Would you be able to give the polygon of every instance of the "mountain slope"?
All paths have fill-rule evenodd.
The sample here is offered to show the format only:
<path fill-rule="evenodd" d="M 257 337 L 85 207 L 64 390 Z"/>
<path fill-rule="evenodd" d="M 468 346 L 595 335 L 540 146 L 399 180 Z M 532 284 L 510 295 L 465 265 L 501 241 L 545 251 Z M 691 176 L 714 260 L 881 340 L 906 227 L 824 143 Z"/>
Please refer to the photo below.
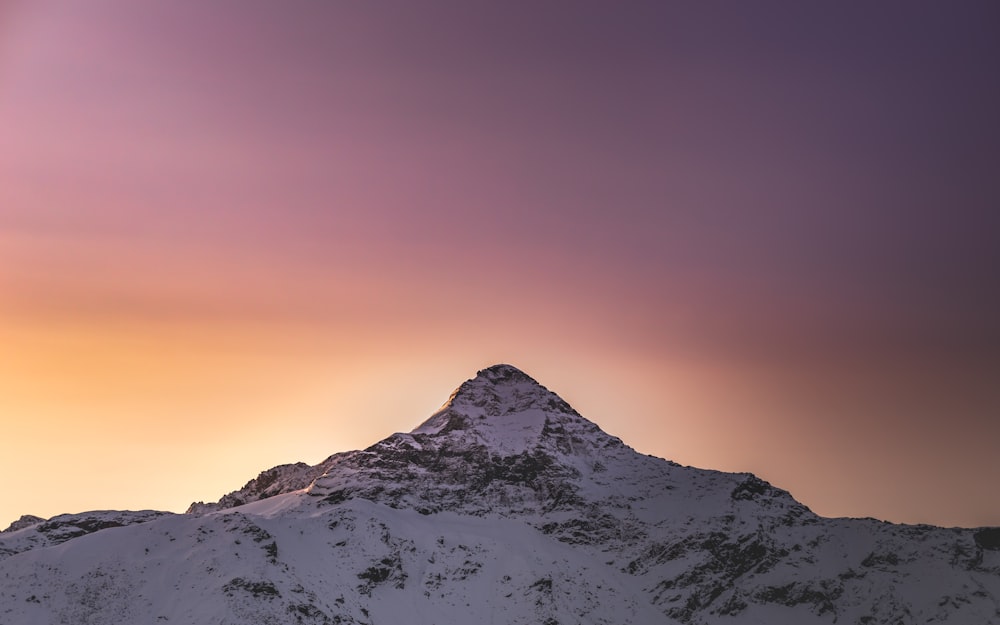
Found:
<path fill-rule="evenodd" d="M 31 540 L 40 524 L 0 534 L 0 595 L 0 623 L 469 623 L 816 623 L 1000 623 L 1000 533 L 992 529 L 948 529 L 818 517 L 781 490 L 749 474 L 730 474 L 685 467 L 638 453 L 581 416 L 564 401 L 515 368 L 497 364 L 461 385 L 445 405 L 411 433 L 396 433 L 366 449 L 336 454 L 315 467 L 300 464 L 275 467 L 213 504 L 193 504 L 189 514 L 152 517 L 61 541 Z"/>

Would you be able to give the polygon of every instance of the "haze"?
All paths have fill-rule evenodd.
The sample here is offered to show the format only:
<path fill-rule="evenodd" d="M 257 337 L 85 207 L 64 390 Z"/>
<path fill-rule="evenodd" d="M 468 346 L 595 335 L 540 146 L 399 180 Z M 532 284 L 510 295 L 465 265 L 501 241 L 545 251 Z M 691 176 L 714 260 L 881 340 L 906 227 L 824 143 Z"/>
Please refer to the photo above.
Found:
<path fill-rule="evenodd" d="M 0 4 L 0 489 L 0 526 L 26 512 L 42 516 L 100 508 L 184 510 L 191 500 L 214 500 L 276 463 L 311 462 L 414 428 L 480 367 L 509 361 L 560 394 L 584 415 L 639 450 L 694 466 L 759 474 L 820 513 L 966 526 L 999 524 L 1000 350 L 1000 122 L 1000 13 L 995 3 L 770 3 L 420 2 L 155 2 L 37 0 Z"/>

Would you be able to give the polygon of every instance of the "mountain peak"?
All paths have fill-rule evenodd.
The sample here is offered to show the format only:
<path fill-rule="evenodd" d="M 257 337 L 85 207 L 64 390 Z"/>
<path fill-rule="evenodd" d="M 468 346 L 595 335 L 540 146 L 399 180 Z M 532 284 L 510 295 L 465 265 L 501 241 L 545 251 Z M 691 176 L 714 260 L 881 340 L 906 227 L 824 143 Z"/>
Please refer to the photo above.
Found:
<path fill-rule="evenodd" d="M 501 456 L 531 453 L 544 447 L 572 455 L 589 450 L 604 449 L 608 445 L 621 445 L 621 441 L 602 432 L 598 426 L 584 418 L 563 399 L 517 368 L 506 364 L 499 364 L 479 371 L 475 377 L 461 384 L 442 407 L 409 435 L 417 437 L 430 436 L 440 440 L 448 439 L 463 445 L 481 446 Z"/>
<path fill-rule="evenodd" d="M 493 384 L 506 384 L 524 382 L 539 384 L 535 380 L 516 367 L 508 364 L 500 363 L 491 366 L 477 372 L 477 376 L 472 381 L 480 381 Z"/>
<path fill-rule="evenodd" d="M 513 365 L 499 364 L 479 371 L 475 377 L 462 383 L 438 411 L 410 433 L 397 433 L 361 451 L 348 453 L 330 463 L 326 471 L 308 487 L 309 494 L 332 504 L 351 498 L 365 498 L 420 510 L 495 510 L 503 502 L 518 501 L 517 511 L 550 509 L 583 501 L 577 493 L 589 485 L 595 473 L 636 453 L 576 412 L 568 403 Z M 562 494 L 552 500 L 554 491 Z"/>
<path fill-rule="evenodd" d="M 540 399 L 553 394 L 531 377 L 516 367 L 506 364 L 497 364 L 477 372 L 476 376 L 461 384 L 451 395 L 441 410 L 453 405 L 471 405 L 483 407 L 492 400 L 498 402 L 529 396 Z M 500 406 L 492 406 L 494 411 L 504 408 Z"/>
<path fill-rule="evenodd" d="M 516 441 L 515 447 L 522 447 L 540 434 L 547 417 L 556 414 L 572 415 L 582 419 L 565 401 L 519 369 L 507 364 L 498 364 L 479 371 L 475 377 L 461 384 L 439 410 L 412 432 L 412 434 L 444 434 L 455 431 L 468 431 L 475 430 L 484 435 L 488 429 L 503 435 L 489 437 L 503 448 Z"/>

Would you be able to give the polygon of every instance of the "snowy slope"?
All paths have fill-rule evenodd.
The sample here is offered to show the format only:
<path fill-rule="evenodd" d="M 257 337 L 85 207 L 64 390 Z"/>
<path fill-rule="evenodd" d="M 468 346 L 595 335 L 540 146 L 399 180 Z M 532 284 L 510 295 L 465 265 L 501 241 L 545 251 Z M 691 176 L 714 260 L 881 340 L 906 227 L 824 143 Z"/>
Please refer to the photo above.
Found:
<path fill-rule="evenodd" d="M 749 474 L 730 474 L 685 467 L 638 453 L 578 414 L 565 402 L 514 367 L 497 364 L 463 384 L 439 411 L 410 433 L 396 433 L 366 449 L 336 454 L 317 466 L 286 465 L 267 471 L 214 504 L 193 504 L 188 514 L 91 512 L 42 531 L 50 521 L 27 520 L 22 528 L 0 534 L 0 623 L 414 623 L 698 623 L 796 623 L 1000 623 L 1000 529 L 948 529 L 818 517 L 786 493 Z"/>

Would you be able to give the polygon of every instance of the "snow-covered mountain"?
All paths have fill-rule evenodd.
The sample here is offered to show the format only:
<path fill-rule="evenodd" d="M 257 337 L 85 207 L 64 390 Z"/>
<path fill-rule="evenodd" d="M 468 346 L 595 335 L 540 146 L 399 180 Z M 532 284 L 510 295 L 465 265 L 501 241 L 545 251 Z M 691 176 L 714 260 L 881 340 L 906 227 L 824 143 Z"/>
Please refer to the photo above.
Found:
<path fill-rule="evenodd" d="M 960 529 L 896 525 L 869 519 L 819 518 L 785 492 L 751 475 L 701 470 L 642 455 L 579 415 L 563 400 L 514 367 L 497 364 L 461 385 L 445 405 L 411 433 L 396 433 L 366 449 L 336 454 L 314 467 L 303 464 L 276 466 L 215 503 L 194 503 L 185 515 L 153 512 L 98 512 L 43 519 L 24 517 L 0 534 L 0 622 L 4 624 L 235 623 L 409 623 L 414 625 L 458 623 L 811 624 L 1000 623 L 1000 528 Z"/>

